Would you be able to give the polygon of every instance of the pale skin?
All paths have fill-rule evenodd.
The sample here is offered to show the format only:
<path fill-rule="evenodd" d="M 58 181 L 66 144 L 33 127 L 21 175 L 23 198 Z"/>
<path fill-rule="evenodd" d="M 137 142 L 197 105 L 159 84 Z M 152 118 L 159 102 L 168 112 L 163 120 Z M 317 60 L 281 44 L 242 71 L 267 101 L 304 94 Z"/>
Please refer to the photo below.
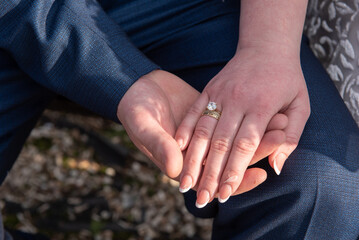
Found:
<path fill-rule="evenodd" d="M 156 70 L 140 78 L 126 93 L 118 105 L 118 118 L 122 123 L 130 137 L 137 147 L 143 152 L 166 174 L 173 179 L 177 179 L 182 170 L 183 162 L 183 154 L 174 138 L 177 127 L 200 94 L 193 88 L 181 79 L 171 73 L 160 70 Z M 282 114 L 277 114 L 271 121 L 267 128 L 261 144 L 253 157 L 253 161 L 257 161 L 267 156 L 277 149 L 285 140 L 285 135 L 282 129 L 286 127 L 288 123 L 287 117 Z M 266 180 L 266 172 L 258 168 L 253 168 L 245 171 L 243 179 L 241 183 L 231 195 L 236 195 L 251 190 Z"/>
<path fill-rule="evenodd" d="M 175 138 L 182 150 L 186 150 L 186 154 L 180 181 L 180 189 L 189 189 L 197 186 L 197 207 L 203 207 L 214 198 L 218 197 L 220 202 L 225 202 L 245 180 L 245 174 L 249 165 L 254 162 L 253 157 L 263 141 L 266 131 L 271 121 L 276 114 L 281 113 L 288 117 L 288 125 L 284 130 L 286 137 L 285 141 L 274 151 L 269 154 L 269 163 L 275 170 L 279 174 L 287 158 L 297 146 L 307 120 L 310 114 L 310 107 L 308 93 L 300 64 L 300 44 L 307 3 L 307 0 L 241 0 L 241 10 L 239 40 L 236 54 L 228 63 L 207 85 L 197 100 L 191 107 L 178 128 Z M 209 101 L 214 101 L 222 112 L 222 116 L 218 121 L 208 116 L 201 116 Z M 206 164 L 202 166 L 204 159 Z"/>

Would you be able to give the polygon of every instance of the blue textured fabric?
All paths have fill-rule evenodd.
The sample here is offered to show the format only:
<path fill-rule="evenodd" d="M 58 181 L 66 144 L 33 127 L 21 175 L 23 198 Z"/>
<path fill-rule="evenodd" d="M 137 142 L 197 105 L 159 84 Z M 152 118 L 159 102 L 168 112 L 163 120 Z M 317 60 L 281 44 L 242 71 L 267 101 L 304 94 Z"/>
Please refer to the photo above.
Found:
<path fill-rule="evenodd" d="M 4 49 L 0 51 L 0 174 L 3 178 L 17 156 L 26 137 L 49 100 L 57 92 L 105 116 L 114 118 L 115 107 L 126 89 L 143 73 L 158 66 L 176 74 L 201 91 L 208 81 L 222 68 L 235 52 L 238 38 L 239 0 L 150 1 L 142 0 L 125 1 L 104 0 L 100 2 L 102 9 L 95 2 L 76 0 L 70 1 L 33 1 L 10 1 L 0 3 L 0 47 Z M 190 212 L 199 217 L 214 217 L 213 239 L 359 239 L 359 130 L 330 79 L 308 47 L 308 41 L 304 39 L 301 50 L 301 60 L 310 95 L 312 112 L 298 147 L 285 164 L 281 176 L 276 176 L 265 159 L 257 165 L 268 171 L 268 180 L 253 191 L 231 198 L 224 204 L 214 201 L 203 209 L 195 208 L 195 195 L 193 191 L 185 195 L 186 205 Z M 123 33 L 148 57 L 138 52 Z M 128 62 L 131 69 L 124 68 Z M 46 18 L 47 24 L 41 24 Z"/>
<path fill-rule="evenodd" d="M 40 86 L 34 82 L 23 72 L 17 67 L 16 63 L 8 53 L 0 49 L 0 184 L 3 181 L 14 162 L 23 145 L 26 138 L 35 124 L 38 118 L 49 101 L 53 98 L 54 94 L 45 88 Z"/>
<path fill-rule="evenodd" d="M 109 17 L 95 0 L 32 0 L 20 0 L 16 1 L 0 1 L 0 48 L 10 53 L 19 67 L 35 81 L 49 89 L 70 99 L 106 117 L 116 121 L 116 115 L 118 103 L 128 88 L 140 77 L 158 67 L 141 53 L 129 40 L 127 36 L 118 25 Z"/>

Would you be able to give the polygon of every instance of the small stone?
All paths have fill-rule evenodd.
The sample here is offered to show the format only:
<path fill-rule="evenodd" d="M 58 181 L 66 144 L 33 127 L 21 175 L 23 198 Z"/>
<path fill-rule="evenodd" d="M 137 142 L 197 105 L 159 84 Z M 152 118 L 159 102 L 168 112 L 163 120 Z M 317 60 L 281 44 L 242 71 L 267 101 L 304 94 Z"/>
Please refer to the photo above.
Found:
<path fill-rule="evenodd" d="M 106 175 L 111 176 L 115 176 L 116 173 L 114 169 L 112 168 L 107 168 L 105 171 Z"/>

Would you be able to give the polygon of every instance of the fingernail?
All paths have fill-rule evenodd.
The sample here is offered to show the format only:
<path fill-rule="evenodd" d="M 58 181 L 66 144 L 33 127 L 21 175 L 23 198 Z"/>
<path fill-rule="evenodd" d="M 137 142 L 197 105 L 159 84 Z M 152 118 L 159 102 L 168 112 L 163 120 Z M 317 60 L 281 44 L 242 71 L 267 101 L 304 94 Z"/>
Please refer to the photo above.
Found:
<path fill-rule="evenodd" d="M 286 159 L 287 158 L 285 154 L 281 153 L 277 155 L 274 160 L 274 169 L 277 175 L 280 175 L 282 168 Z M 279 167 L 280 165 L 280 169 Z"/>
<path fill-rule="evenodd" d="M 224 183 L 234 182 L 237 181 L 238 177 L 239 176 L 235 175 L 233 176 L 228 178 Z"/>
<path fill-rule="evenodd" d="M 187 192 L 192 186 L 192 179 L 190 175 L 185 175 L 181 180 L 180 186 L 179 189 L 180 192 L 183 193 Z"/>
<path fill-rule="evenodd" d="M 232 189 L 230 185 L 226 184 L 224 184 L 221 188 L 219 194 L 218 200 L 220 203 L 224 203 L 225 202 L 229 199 L 231 194 L 232 194 Z"/>
<path fill-rule="evenodd" d="M 208 203 L 210 199 L 210 195 L 208 191 L 206 190 L 202 190 L 198 195 L 196 203 L 196 207 L 198 208 L 202 208 L 206 206 Z"/>
<path fill-rule="evenodd" d="M 180 149 L 183 150 L 183 139 L 179 139 L 177 140 L 177 144 L 178 144 Z"/>

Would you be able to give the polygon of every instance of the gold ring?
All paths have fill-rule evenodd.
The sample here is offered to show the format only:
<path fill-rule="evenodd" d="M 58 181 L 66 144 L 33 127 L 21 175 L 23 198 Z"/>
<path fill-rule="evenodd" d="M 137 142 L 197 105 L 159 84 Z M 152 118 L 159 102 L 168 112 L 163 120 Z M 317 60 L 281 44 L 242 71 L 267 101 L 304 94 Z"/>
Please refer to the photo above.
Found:
<path fill-rule="evenodd" d="M 202 116 L 207 116 L 217 119 L 215 120 L 219 120 L 219 119 L 221 115 L 222 114 L 218 111 L 214 110 L 210 110 L 206 109 L 202 114 Z"/>
<path fill-rule="evenodd" d="M 216 119 L 217 121 L 221 117 L 221 113 L 218 109 L 217 111 L 217 106 L 215 102 L 212 102 L 210 101 L 207 106 L 205 110 L 203 111 L 202 116 L 209 116 Z"/>

